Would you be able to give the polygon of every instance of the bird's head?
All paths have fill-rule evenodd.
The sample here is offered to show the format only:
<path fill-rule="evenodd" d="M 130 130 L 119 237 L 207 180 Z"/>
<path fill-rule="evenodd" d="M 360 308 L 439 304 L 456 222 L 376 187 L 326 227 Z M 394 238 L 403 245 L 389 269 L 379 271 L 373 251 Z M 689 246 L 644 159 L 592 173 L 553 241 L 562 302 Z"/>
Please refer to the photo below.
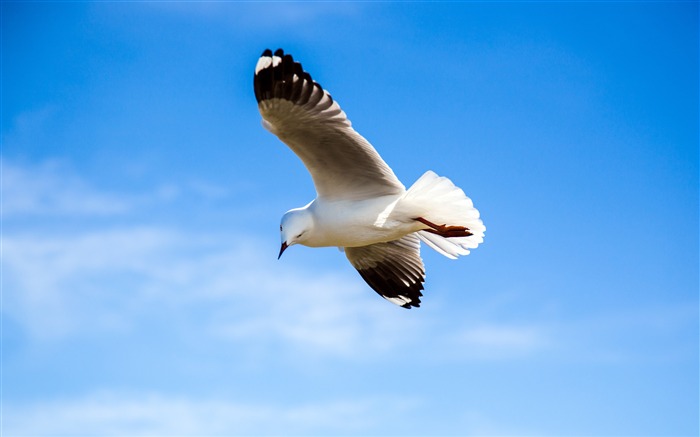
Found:
<path fill-rule="evenodd" d="M 291 210 L 284 214 L 281 221 L 280 228 L 281 241 L 282 243 L 278 258 L 279 259 L 284 251 L 290 246 L 297 244 L 303 244 L 308 240 L 314 224 L 313 217 L 307 208 L 299 208 Z"/>

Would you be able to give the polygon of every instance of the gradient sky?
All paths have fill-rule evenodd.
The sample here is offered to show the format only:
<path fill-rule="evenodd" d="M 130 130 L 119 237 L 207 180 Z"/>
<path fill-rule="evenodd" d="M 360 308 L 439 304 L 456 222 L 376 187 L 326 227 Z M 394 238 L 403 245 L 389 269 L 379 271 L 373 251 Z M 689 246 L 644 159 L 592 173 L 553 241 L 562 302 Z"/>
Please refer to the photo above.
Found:
<path fill-rule="evenodd" d="M 376 3 L 2 2 L 2 434 L 7 436 L 100 435 L 512 435 L 587 436 L 698 435 L 698 397 L 698 4 L 694 2 Z M 422 307 L 408 311 L 386 302 L 370 290 L 337 249 L 291 248 L 278 262 L 280 216 L 314 198 L 313 183 L 299 160 L 261 125 L 252 88 L 253 69 L 261 52 L 267 47 L 291 53 L 336 98 L 359 132 L 369 139 L 407 186 L 428 169 L 449 177 L 473 199 L 487 227 L 484 245 L 455 262 L 423 248 L 428 280 Z"/>

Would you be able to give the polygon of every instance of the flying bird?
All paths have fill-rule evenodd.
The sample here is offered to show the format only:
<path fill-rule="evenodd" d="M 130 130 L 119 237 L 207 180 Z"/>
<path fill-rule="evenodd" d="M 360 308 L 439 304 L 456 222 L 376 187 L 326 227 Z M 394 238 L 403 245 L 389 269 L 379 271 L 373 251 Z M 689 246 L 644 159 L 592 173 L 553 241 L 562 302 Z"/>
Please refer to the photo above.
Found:
<path fill-rule="evenodd" d="M 263 126 L 281 140 L 300 158 L 312 177 L 318 197 L 303 207 L 291 209 L 283 215 L 280 226 L 281 246 L 278 259 L 289 246 L 300 244 L 311 247 L 337 246 L 370 287 L 385 299 L 404 308 L 419 307 L 425 278 L 424 264 L 420 256 L 420 240 L 446 257 L 453 258 L 466 254 L 483 242 L 485 228 L 471 200 L 448 179 L 428 170 L 407 190 L 369 142 L 351 127 L 351 123 L 336 101 L 292 57 L 281 49 L 274 52 L 268 49 L 262 53 L 255 68 L 254 90 Z"/>

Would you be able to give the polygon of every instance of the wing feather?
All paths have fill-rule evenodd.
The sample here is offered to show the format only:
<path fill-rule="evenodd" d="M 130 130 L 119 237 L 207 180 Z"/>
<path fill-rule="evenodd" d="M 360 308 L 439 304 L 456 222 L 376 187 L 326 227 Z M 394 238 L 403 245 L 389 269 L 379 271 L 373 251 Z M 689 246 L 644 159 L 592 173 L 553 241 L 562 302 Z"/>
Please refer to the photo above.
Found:
<path fill-rule="evenodd" d="M 353 200 L 402 193 L 406 189 L 370 143 L 353 129 L 350 122 L 338 104 L 292 57 L 279 49 L 274 54 L 269 50 L 264 51 L 256 66 L 254 80 L 254 88 L 259 110 L 263 118 L 265 127 L 275 134 L 297 154 L 312 176 L 318 196 L 331 200 Z"/>
<path fill-rule="evenodd" d="M 386 299 L 404 308 L 419 307 L 425 278 L 425 272 L 422 260 L 420 256 L 420 242 L 416 234 L 410 234 L 400 239 L 388 242 L 359 247 L 346 247 L 345 251 L 347 258 L 373 290 Z"/>

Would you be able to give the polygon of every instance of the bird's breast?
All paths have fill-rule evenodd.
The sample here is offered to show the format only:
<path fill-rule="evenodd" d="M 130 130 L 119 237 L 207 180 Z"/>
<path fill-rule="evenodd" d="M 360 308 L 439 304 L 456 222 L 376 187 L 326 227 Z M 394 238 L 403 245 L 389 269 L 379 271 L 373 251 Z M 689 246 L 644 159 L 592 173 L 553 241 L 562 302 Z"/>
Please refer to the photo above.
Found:
<path fill-rule="evenodd" d="M 356 201 L 351 201 L 315 202 L 314 209 L 314 236 L 304 244 L 314 247 L 328 246 L 351 247 L 358 247 L 398 239 L 406 234 L 407 227 L 391 218 L 391 211 L 400 196 L 395 195 Z"/>

